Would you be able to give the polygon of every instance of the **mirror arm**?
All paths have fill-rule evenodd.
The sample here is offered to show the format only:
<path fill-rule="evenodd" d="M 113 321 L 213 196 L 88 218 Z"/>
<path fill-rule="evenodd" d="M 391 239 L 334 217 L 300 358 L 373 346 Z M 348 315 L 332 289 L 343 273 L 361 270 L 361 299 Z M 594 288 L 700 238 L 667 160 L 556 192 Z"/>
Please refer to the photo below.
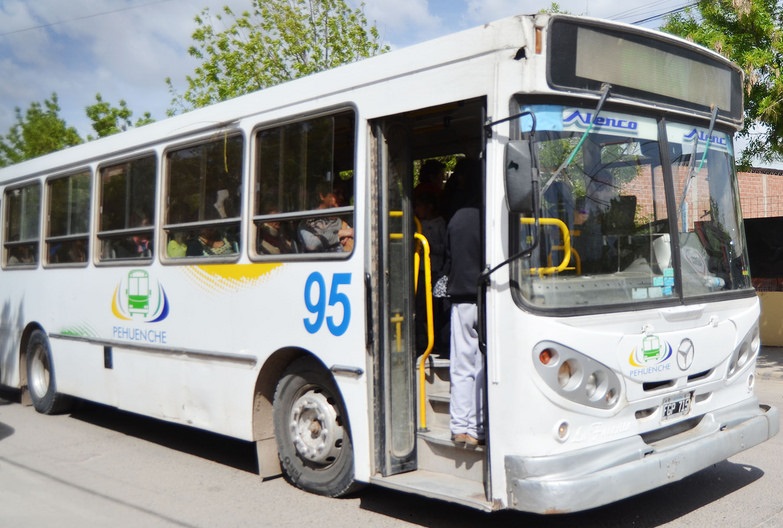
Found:
<path fill-rule="evenodd" d="M 536 123 L 536 118 L 534 114 L 530 111 L 525 111 L 496 121 L 492 121 L 485 123 L 484 127 L 485 133 L 488 139 L 492 137 L 492 128 L 496 125 L 506 122 L 514 120 L 526 116 L 530 116 L 533 123 L 531 130 L 531 140 L 535 137 Z"/>

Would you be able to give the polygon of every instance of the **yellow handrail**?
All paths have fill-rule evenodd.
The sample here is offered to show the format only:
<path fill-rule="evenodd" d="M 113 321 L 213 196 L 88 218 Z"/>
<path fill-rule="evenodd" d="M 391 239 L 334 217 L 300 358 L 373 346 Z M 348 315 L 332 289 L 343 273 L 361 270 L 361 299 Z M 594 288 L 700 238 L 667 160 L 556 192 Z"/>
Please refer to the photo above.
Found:
<path fill-rule="evenodd" d="M 562 261 L 558 266 L 554 266 L 537 268 L 531 268 L 530 273 L 542 275 L 551 274 L 566 270 L 571 259 L 572 250 L 571 246 L 569 229 L 565 223 L 559 219 L 555 218 L 539 218 L 539 224 L 546 225 L 555 226 L 559 228 L 563 238 L 563 245 L 555 248 L 564 250 L 564 256 Z M 524 225 L 531 225 L 535 224 L 535 218 L 521 218 L 520 223 Z"/>
<path fill-rule="evenodd" d="M 434 346 L 434 326 L 432 293 L 431 274 L 430 249 L 429 244 L 425 236 L 420 233 L 415 233 L 414 236 L 420 242 L 422 247 L 425 277 L 425 301 L 427 320 L 427 346 L 419 361 L 419 416 L 420 430 L 426 430 L 426 379 L 424 365 Z M 416 274 L 414 282 L 418 283 L 418 277 Z"/>
<path fill-rule="evenodd" d="M 420 262 L 421 258 L 419 254 L 419 248 L 418 246 L 414 252 L 414 294 L 418 293 L 417 292 L 418 286 L 418 279 L 420 268 Z M 416 231 L 414 237 L 419 240 L 423 239 L 424 243 L 428 245 L 428 243 L 421 233 L 422 233 L 422 228 L 421 223 L 418 218 L 414 216 L 414 220 L 416 227 Z M 429 247 L 426 253 L 429 261 Z"/>
<path fill-rule="evenodd" d="M 434 324 L 432 290 L 432 282 L 430 252 L 430 246 L 426 237 L 421 233 L 422 229 L 419 219 L 414 216 L 414 220 L 417 232 L 413 235 L 420 245 L 414 253 L 414 292 L 417 293 L 420 265 L 423 260 L 424 266 L 424 272 L 425 302 L 427 322 L 427 346 L 419 361 L 419 417 L 421 430 L 426 430 L 426 379 L 424 365 L 434 346 Z M 397 324 L 397 330 L 399 334 L 402 318 L 400 314 L 396 314 L 392 322 Z M 402 211 L 390 211 L 389 216 L 393 218 L 400 218 L 404 215 Z M 391 240 L 400 240 L 404 238 L 403 233 L 390 233 Z M 397 335 L 398 347 L 401 340 L 401 336 Z"/>

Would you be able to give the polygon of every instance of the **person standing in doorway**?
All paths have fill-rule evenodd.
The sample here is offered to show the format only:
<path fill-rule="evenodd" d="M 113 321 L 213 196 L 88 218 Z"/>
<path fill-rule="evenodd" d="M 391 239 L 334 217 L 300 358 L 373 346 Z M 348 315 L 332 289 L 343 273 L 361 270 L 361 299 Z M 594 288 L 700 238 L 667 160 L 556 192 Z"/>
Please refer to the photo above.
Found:
<path fill-rule="evenodd" d="M 460 177 L 465 184 L 462 205 L 451 218 L 447 226 L 445 270 L 448 276 L 447 290 L 451 304 L 451 328 L 450 373 L 451 379 L 450 426 L 453 442 L 469 446 L 484 444 L 484 359 L 479 349 L 477 297 L 478 293 L 478 281 L 481 271 L 482 260 L 480 224 L 481 186 L 481 172 L 479 162 L 469 159 L 461 159 L 455 168 L 454 175 Z"/>

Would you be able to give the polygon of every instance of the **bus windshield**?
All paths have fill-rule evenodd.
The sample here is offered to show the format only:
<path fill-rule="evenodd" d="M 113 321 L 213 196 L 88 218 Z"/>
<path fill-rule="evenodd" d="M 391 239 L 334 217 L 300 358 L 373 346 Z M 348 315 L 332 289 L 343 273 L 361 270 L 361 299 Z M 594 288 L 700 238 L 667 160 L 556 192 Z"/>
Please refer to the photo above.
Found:
<path fill-rule="evenodd" d="M 513 268 L 524 302 L 542 308 L 570 308 L 674 301 L 751 287 L 739 207 L 731 137 L 725 133 L 685 123 L 665 122 L 663 127 L 657 118 L 604 111 L 597 116 L 592 108 L 539 105 L 520 108 L 535 113 L 537 125 L 535 136 L 540 168 L 540 226 L 535 234 L 534 219 L 518 217 L 519 227 L 512 231 L 512 249 L 518 251 L 532 246 L 529 258 L 520 259 Z M 530 133 L 531 121 L 522 119 L 522 134 Z"/>

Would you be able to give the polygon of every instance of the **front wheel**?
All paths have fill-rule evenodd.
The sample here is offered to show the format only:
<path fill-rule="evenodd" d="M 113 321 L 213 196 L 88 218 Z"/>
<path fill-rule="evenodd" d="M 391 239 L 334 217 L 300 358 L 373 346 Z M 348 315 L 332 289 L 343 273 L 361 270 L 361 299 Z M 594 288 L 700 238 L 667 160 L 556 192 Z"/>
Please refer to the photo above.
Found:
<path fill-rule="evenodd" d="M 294 362 L 287 368 L 276 389 L 274 404 L 274 422 L 279 456 L 284 475 L 287 481 L 300 488 L 313 493 L 333 497 L 343 496 L 353 491 L 358 487 L 354 479 L 354 464 L 351 437 L 344 405 L 332 377 L 313 359 L 303 358 Z"/>
<path fill-rule="evenodd" d="M 48 340 L 44 332 L 36 329 L 31 335 L 27 345 L 26 356 L 27 386 L 34 407 L 39 413 L 48 414 L 55 414 L 67 410 L 71 402 L 70 398 L 57 392 L 50 347 Z"/>

